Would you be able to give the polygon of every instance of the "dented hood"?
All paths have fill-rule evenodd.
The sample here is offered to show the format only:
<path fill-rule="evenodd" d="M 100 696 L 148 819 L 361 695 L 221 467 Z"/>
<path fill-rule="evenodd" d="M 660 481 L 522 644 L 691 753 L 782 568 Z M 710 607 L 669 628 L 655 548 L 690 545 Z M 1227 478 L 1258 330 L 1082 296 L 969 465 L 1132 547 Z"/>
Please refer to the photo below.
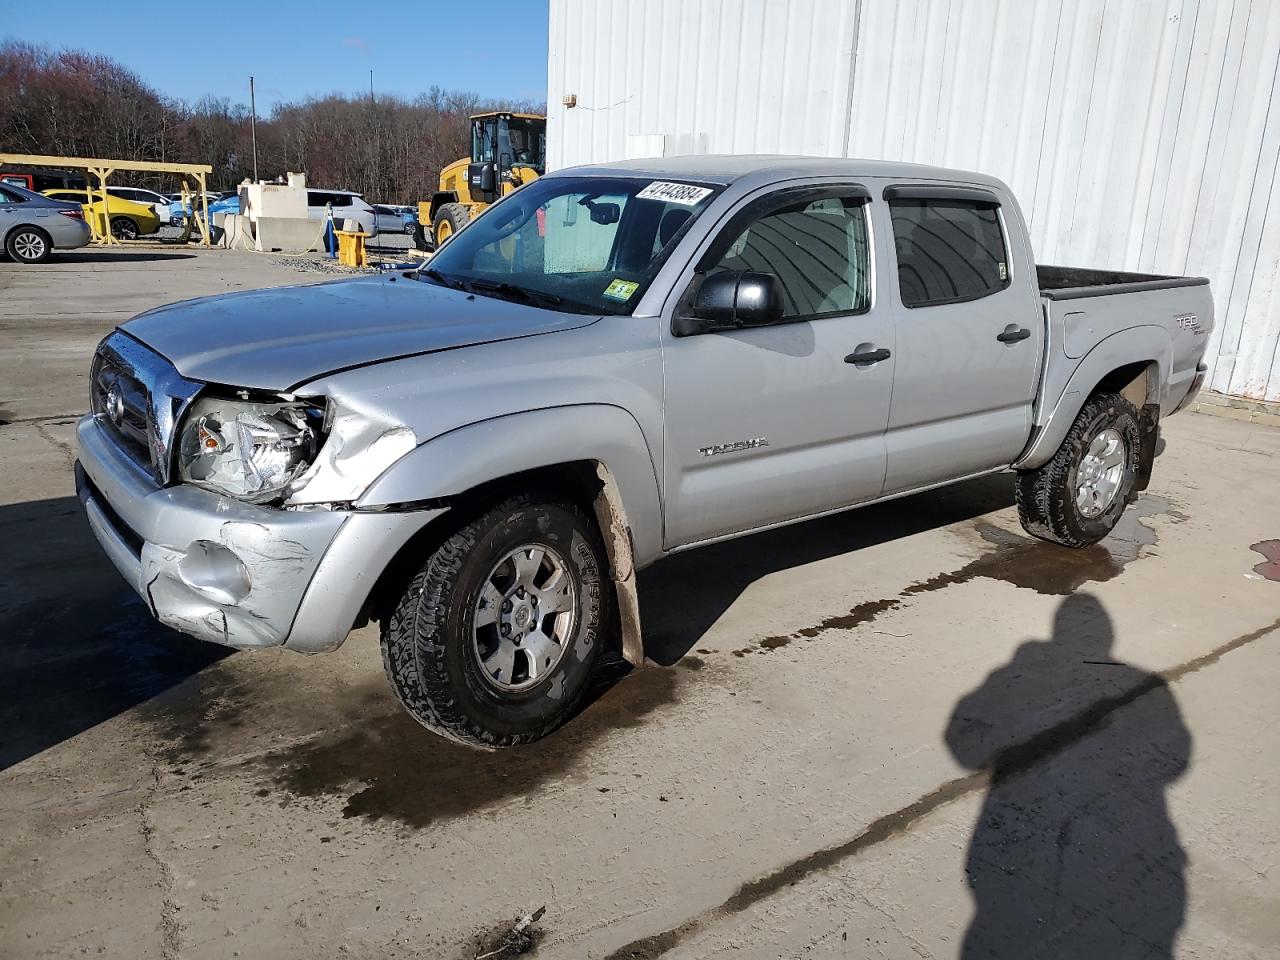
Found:
<path fill-rule="evenodd" d="M 285 392 L 328 373 L 391 359 L 578 328 L 595 322 L 599 317 L 563 313 L 459 291 L 399 275 L 361 278 L 313 285 L 268 289 L 185 301 L 146 312 L 122 325 L 125 331 L 169 359 L 183 377 L 193 380 Z"/>

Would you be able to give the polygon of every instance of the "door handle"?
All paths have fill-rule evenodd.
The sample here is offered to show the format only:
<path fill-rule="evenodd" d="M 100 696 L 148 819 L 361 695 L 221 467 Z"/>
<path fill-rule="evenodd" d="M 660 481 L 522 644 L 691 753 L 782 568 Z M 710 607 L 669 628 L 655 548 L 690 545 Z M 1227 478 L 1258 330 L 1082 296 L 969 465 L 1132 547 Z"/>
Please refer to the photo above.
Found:
<path fill-rule="evenodd" d="M 1009 324 L 996 338 L 1000 342 L 1008 344 L 1015 343 L 1028 338 L 1031 336 L 1031 331 L 1026 328 L 1020 328 L 1013 324 Z"/>
<path fill-rule="evenodd" d="M 864 350 L 859 352 L 851 353 L 844 358 L 844 362 L 859 365 L 876 363 L 890 358 L 891 354 L 889 350 L 884 348 Z"/>

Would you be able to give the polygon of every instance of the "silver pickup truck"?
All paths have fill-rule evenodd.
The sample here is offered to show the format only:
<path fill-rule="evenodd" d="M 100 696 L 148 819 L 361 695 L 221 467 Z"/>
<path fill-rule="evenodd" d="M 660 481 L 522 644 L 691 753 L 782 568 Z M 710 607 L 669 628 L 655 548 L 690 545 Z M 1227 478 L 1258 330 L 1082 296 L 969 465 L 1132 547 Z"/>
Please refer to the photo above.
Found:
<path fill-rule="evenodd" d="M 315 652 L 337 648 L 355 625 L 378 620 L 386 672 L 401 703 L 427 728 L 465 742 L 499 747 L 534 740 L 563 722 L 579 698 L 602 647 L 616 641 L 633 664 L 645 657 L 634 572 L 676 551 L 999 471 L 1012 471 L 1022 523 L 1034 536 L 1075 548 L 1103 539 L 1150 477 L 1160 420 L 1188 404 L 1200 385 L 1213 308 L 1206 280 L 1036 266 L 1019 206 L 1003 183 L 979 174 L 895 163 L 832 159 L 734 156 L 652 160 L 564 170 L 524 187 L 472 222 L 417 271 L 187 301 L 140 315 L 105 338 L 92 361 L 91 411 L 79 424 L 78 488 L 92 528 L 110 558 L 163 624 L 218 644 Z"/>

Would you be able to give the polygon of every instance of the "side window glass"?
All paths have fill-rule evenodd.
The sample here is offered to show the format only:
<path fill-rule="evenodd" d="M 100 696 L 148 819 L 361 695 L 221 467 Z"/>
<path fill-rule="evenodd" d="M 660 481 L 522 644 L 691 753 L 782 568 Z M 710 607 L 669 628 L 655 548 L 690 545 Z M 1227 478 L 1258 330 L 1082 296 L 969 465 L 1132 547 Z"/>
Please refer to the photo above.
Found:
<path fill-rule="evenodd" d="M 0 188 L 0 202 L 7 203 L 20 203 L 25 201 L 25 198 L 17 194 L 4 189 L 5 188 Z"/>
<path fill-rule="evenodd" d="M 834 196 L 802 201 L 768 211 L 742 229 L 708 273 L 732 270 L 771 273 L 782 282 L 785 320 L 866 311 L 870 304 L 870 282 L 865 208 L 863 198 Z"/>
<path fill-rule="evenodd" d="M 1009 284 L 1008 257 L 995 203 L 940 198 L 936 199 L 899 199 L 890 201 L 900 295 L 905 307 L 918 307 L 975 300 L 1005 289 Z"/>

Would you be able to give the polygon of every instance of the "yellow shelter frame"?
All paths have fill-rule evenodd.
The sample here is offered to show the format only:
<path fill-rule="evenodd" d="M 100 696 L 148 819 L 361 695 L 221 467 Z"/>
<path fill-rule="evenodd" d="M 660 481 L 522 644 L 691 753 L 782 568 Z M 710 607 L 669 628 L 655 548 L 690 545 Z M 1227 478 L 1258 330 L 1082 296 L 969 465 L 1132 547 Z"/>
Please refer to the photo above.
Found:
<path fill-rule="evenodd" d="M 190 196 L 187 177 L 196 179 L 200 195 L 200 209 L 192 207 L 204 247 L 212 246 L 209 225 L 206 176 L 213 171 L 210 165 L 202 164 L 138 161 L 0 153 L 0 165 L 18 165 L 81 169 L 97 178 L 99 185 L 96 191 L 102 199 L 104 210 L 110 210 L 106 190 L 108 177 L 114 172 L 122 170 L 152 173 L 167 173 L 181 175 L 184 206 Z M 108 216 L 100 224 L 96 216 L 86 216 L 95 242 L 109 245 L 120 243 L 111 233 Z M 87 186 L 88 197 L 94 198 L 95 188 Z"/>

